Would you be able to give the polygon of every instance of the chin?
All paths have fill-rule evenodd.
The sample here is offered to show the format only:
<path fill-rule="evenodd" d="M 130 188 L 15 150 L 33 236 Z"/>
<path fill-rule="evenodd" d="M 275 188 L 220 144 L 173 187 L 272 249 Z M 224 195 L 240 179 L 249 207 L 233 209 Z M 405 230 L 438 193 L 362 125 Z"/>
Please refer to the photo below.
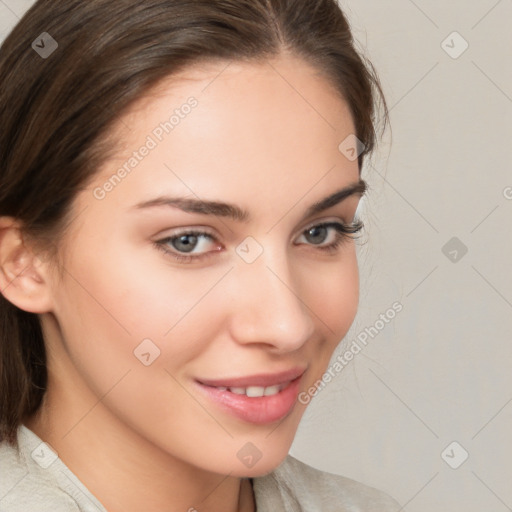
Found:
<path fill-rule="evenodd" d="M 276 425 L 260 434 L 246 437 L 238 437 L 236 443 L 236 467 L 231 469 L 232 474 L 241 477 L 257 477 L 265 475 L 276 469 L 285 459 L 288 455 L 296 433 L 298 425 L 296 418 L 288 418 L 293 421 L 289 423 L 285 421 Z"/>
<path fill-rule="evenodd" d="M 235 432 L 232 439 L 217 439 L 218 442 L 206 442 L 199 451 L 195 450 L 191 457 L 186 457 L 191 464 L 209 472 L 221 475 L 228 475 L 240 478 L 253 478 L 263 476 L 273 471 L 284 461 L 288 454 L 296 433 L 296 420 L 289 424 L 285 421 L 263 429 Z M 203 456 L 208 452 L 208 457 Z"/>
<path fill-rule="evenodd" d="M 264 455 L 255 463 L 253 467 L 245 467 L 241 463 L 231 474 L 234 476 L 241 478 L 254 478 L 264 476 L 273 471 L 284 461 L 288 454 L 289 446 L 279 452 L 268 453 Z"/>

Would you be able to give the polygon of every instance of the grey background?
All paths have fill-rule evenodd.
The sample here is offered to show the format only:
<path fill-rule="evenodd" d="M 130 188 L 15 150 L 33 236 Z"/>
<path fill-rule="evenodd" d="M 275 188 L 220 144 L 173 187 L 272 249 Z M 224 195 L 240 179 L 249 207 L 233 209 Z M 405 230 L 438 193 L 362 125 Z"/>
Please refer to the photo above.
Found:
<path fill-rule="evenodd" d="M 360 311 L 340 351 L 398 300 L 404 309 L 369 341 L 367 346 L 320 392 L 307 411 L 291 453 L 318 468 L 342 474 L 390 492 L 410 512 L 441 510 L 473 512 L 512 510 L 512 305 L 512 63 L 512 39 L 510 28 L 512 0 L 449 1 L 394 0 L 385 2 L 345 0 L 341 2 L 352 24 L 354 34 L 380 74 L 391 112 L 392 140 L 389 133 L 364 174 L 371 187 L 364 214 L 367 242 L 360 247 L 361 292 Z M 0 0 L 0 39 L 4 38 L 33 0 Z M 442 252 L 443 248 L 454 236 L 459 240 Z M 459 466 L 466 451 L 469 457 Z"/>

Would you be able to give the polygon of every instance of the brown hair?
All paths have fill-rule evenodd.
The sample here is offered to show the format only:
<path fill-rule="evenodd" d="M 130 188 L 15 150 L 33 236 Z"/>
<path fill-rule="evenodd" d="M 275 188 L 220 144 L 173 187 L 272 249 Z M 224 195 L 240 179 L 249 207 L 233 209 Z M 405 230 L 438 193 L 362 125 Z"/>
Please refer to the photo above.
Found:
<path fill-rule="evenodd" d="M 386 122 L 387 114 L 381 89 L 373 68 L 356 50 L 348 23 L 335 0 L 60 0 L 38 0 L 5 40 L 0 50 L 0 215 L 12 217 L 21 222 L 25 235 L 41 241 L 58 241 L 69 221 L 70 208 L 74 199 L 114 149 L 108 142 L 108 131 L 129 107 L 163 79 L 203 59 L 243 60 L 271 58 L 285 50 L 303 58 L 326 76 L 346 100 L 353 116 L 357 137 L 366 145 L 359 159 L 360 169 L 366 155 L 372 151 L 376 138 L 376 100 L 380 98 Z M 16 431 L 21 422 L 39 408 L 46 388 L 47 380 L 44 340 L 38 316 L 18 309 L 0 294 L 0 439 L 16 445 Z M 59 46 L 51 55 L 39 55 L 33 43 L 47 50 L 51 47 L 44 33 L 49 33 Z"/>

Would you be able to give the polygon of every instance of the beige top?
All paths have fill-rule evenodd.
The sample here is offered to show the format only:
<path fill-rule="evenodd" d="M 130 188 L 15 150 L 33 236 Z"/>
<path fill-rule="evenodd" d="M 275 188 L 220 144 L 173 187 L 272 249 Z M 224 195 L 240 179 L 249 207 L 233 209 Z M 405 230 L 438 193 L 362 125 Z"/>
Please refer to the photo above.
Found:
<path fill-rule="evenodd" d="M 0 444 L 0 512 L 107 512 L 100 502 L 95 498 L 54 452 L 49 449 L 36 434 L 23 425 L 18 429 L 19 451 L 6 443 Z M 397 512 L 403 510 L 398 503 L 382 492 L 350 479 L 317 470 L 289 456 L 276 470 L 264 476 L 253 479 L 253 488 L 258 512 Z"/>

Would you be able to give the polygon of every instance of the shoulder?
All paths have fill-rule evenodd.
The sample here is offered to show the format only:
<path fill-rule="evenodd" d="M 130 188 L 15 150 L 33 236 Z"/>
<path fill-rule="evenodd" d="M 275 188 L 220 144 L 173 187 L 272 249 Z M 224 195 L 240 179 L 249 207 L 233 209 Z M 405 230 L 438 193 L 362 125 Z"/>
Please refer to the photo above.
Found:
<path fill-rule="evenodd" d="M 282 504 L 284 509 L 296 512 L 317 510 L 325 512 L 397 512 L 403 509 L 396 501 L 383 492 L 346 477 L 321 471 L 299 461 L 289 455 L 278 468 L 268 475 L 254 479 L 254 490 L 258 506 L 263 512 L 275 510 L 277 504 Z"/>
<path fill-rule="evenodd" d="M 79 508 L 73 499 L 59 488 L 54 472 L 45 467 L 49 459 L 43 460 L 49 454 L 44 451 L 44 447 L 40 447 L 41 441 L 33 434 L 22 427 L 18 433 L 19 449 L 7 443 L 0 443 L 0 512 L 26 512 L 30 510 L 36 510 L 40 512 L 78 512 Z M 37 456 L 41 457 L 42 465 L 38 465 L 36 461 Z"/>

